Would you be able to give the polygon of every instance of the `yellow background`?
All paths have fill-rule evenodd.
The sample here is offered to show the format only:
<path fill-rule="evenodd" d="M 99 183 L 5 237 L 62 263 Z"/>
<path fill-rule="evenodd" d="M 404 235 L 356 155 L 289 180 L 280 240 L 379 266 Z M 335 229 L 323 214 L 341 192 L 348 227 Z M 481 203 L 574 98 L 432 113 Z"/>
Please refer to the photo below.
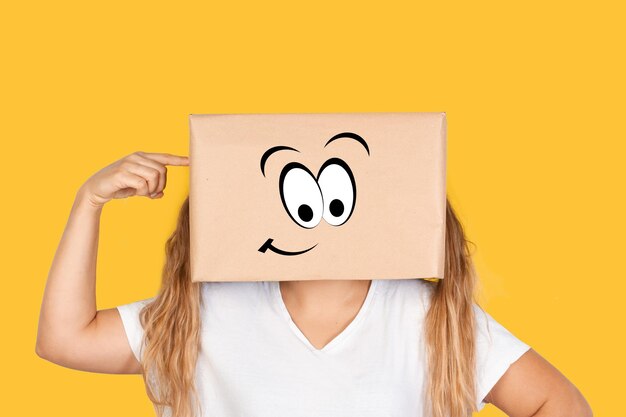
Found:
<path fill-rule="evenodd" d="M 154 416 L 140 376 L 101 375 L 62 368 L 35 356 L 38 313 L 48 270 L 78 187 L 94 172 L 133 151 L 188 153 L 188 113 L 397 111 L 447 111 L 448 121 L 448 191 L 476 248 L 475 258 L 482 281 L 482 306 L 501 323 L 555 365 L 584 393 L 598 417 L 623 414 L 625 269 L 624 144 L 624 10 L 610 2 L 396 2 L 217 2 L 164 4 L 159 2 L 59 2 L 6 3 L 0 16 L 1 64 L 2 212 L 2 290 L 0 296 L 3 335 L 1 344 L 3 415 L 104 416 Z M 97 292 L 99 309 L 153 296 L 159 285 L 165 239 L 173 229 L 175 215 L 187 192 L 187 168 L 171 167 L 163 200 L 132 198 L 110 202 L 102 213 Z M 489 404 L 480 415 L 497 416 L 504 414 Z"/>

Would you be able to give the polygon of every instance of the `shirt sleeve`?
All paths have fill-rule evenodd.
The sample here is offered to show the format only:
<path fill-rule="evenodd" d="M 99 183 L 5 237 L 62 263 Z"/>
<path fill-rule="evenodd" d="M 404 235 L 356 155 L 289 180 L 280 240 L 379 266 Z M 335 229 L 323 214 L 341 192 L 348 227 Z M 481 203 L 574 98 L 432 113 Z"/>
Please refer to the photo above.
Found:
<path fill-rule="evenodd" d="M 474 308 L 476 320 L 476 372 L 477 394 L 476 402 L 478 412 L 487 404 L 482 400 L 508 369 L 510 365 L 530 349 L 529 345 L 519 339 L 476 304 L 474 304 Z"/>
<path fill-rule="evenodd" d="M 144 331 L 141 325 L 139 317 L 140 310 L 147 304 L 152 301 L 153 301 L 154 297 L 142 300 L 122 305 L 116 307 L 120 315 L 128 342 L 135 357 L 140 362 L 143 345 L 143 335 Z"/>

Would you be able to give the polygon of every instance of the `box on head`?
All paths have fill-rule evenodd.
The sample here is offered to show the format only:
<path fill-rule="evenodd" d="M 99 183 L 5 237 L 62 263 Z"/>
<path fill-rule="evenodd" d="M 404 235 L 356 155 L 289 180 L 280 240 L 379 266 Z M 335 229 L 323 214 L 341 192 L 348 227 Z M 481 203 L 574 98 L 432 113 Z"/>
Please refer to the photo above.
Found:
<path fill-rule="evenodd" d="M 190 269 L 192 281 L 263 281 L 341 279 L 390 279 L 443 278 L 445 238 L 446 190 L 446 114 L 441 112 L 390 112 L 380 113 L 190 114 Z"/>

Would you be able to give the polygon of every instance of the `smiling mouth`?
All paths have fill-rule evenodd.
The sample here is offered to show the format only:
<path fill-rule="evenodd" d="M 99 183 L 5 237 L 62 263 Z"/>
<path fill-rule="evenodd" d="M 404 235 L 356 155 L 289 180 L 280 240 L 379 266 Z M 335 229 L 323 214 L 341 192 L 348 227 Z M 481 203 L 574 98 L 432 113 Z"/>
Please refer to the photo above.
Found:
<path fill-rule="evenodd" d="M 269 238 L 258 250 L 260 252 L 265 253 L 268 249 L 273 252 L 282 255 L 290 256 L 297 255 L 305 253 L 314 248 L 317 244 L 307 249 L 300 251 L 285 251 L 278 248 L 272 245 L 273 239 Z"/>

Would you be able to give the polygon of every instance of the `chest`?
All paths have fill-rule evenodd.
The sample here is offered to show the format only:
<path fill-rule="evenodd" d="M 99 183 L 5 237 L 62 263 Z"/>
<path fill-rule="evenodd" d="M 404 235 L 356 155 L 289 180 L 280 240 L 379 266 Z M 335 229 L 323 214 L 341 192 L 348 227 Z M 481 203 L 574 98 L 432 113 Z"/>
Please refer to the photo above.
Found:
<path fill-rule="evenodd" d="M 394 356 L 379 340 L 357 350 L 344 351 L 338 348 L 334 353 L 313 351 L 301 344 L 299 351 L 273 345 L 224 346 L 220 348 L 210 348 L 201 352 L 198 386 L 202 389 L 201 395 L 211 413 L 204 415 L 272 417 L 322 416 L 363 417 L 399 417 L 420 416 L 423 403 L 423 388 L 424 375 L 419 352 L 413 352 L 411 357 Z"/>
<path fill-rule="evenodd" d="M 405 316 L 397 317 L 377 303 L 372 303 L 358 321 L 345 321 L 337 328 L 331 321 L 321 325 L 313 321 L 300 320 L 301 332 L 278 311 L 273 309 L 257 308 L 245 319 L 222 315 L 205 321 L 198 367 L 198 385 L 202 391 L 201 396 L 211 414 L 204 415 L 272 417 L 323 416 L 361 417 L 374 416 L 414 417 L 422 415 L 425 364 L 419 321 Z M 312 340 L 304 339 L 304 333 Z"/>
<path fill-rule="evenodd" d="M 288 325 L 295 326 L 294 330 L 301 338 L 306 339 L 305 343 L 310 344 L 313 349 L 322 350 L 345 331 L 351 327 L 351 325 L 358 316 L 359 308 L 347 308 L 342 310 L 332 311 L 331 310 L 325 311 L 310 312 L 302 311 L 295 307 L 286 306 L 289 308 L 289 317 L 285 317 L 288 322 L 291 321 Z"/>
<path fill-rule="evenodd" d="M 425 369 L 421 309 L 412 299 L 408 302 L 380 294 L 365 301 L 358 312 L 349 312 L 342 318 L 300 316 L 292 311 L 293 320 L 271 291 L 244 293 L 249 287 L 240 285 L 235 292 L 216 292 L 206 299 L 206 310 L 203 314 L 200 355 L 197 366 L 197 385 L 204 410 L 203 416 L 272 417 L 324 416 L 361 417 L 375 416 L 414 417 L 422 416 Z"/>

